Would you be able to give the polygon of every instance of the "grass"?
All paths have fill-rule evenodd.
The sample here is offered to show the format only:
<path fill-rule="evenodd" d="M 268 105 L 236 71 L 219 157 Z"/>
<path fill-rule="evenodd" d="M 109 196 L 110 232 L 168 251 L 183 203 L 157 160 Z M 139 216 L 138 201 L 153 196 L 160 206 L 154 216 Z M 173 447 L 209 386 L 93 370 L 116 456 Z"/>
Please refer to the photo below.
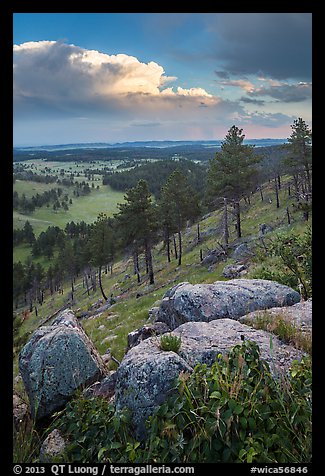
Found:
<path fill-rule="evenodd" d="M 166 253 L 160 242 L 153 250 L 153 257 L 155 276 L 155 285 L 149 286 L 145 278 L 139 286 L 133 272 L 132 260 L 123 258 L 114 264 L 113 274 L 103 274 L 103 286 L 107 295 L 113 294 L 117 303 L 94 319 L 82 319 L 83 326 L 101 354 L 109 348 L 116 359 L 122 360 L 127 344 L 127 334 L 135 329 L 144 325 L 148 317 L 148 309 L 161 299 L 165 292 L 174 285 L 180 282 L 187 281 L 193 284 L 202 283 L 212 283 L 218 280 L 225 280 L 222 274 L 223 267 L 232 260 L 220 263 L 210 270 L 200 264 L 200 247 L 205 257 L 209 250 L 216 248 L 217 241 L 222 242 L 221 231 L 207 236 L 197 245 L 196 224 L 183 232 L 183 256 L 182 265 L 178 266 L 174 256 L 171 263 L 167 262 Z M 289 205 L 292 200 L 282 188 L 280 192 L 280 209 L 275 208 L 274 193 L 271 185 L 264 190 L 264 202 L 261 202 L 259 193 L 252 195 L 250 208 L 242 202 L 243 241 L 250 236 L 257 236 L 259 223 L 267 223 L 275 228 L 282 222 L 281 227 L 287 227 L 285 207 Z M 98 211 L 113 211 L 123 194 L 109 190 L 106 186 L 101 186 L 99 190 L 92 191 L 90 196 L 74 200 L 75 214 L 69 218 L 77 222 L 80 217 L 93 221 Z M 23 324 L 20 333 L 32 332 L 42 321 L 69 301 L 70 285 L 66 283 L 63 294 L 46 295 L 43 305 L 38 307 L 38 318 L 33 312 Z M 95 302 L 102 297 L 98 288 L 88 296 L 82 284 L 82 277 L 76 278 L 75 304 L 68 304 L 77 314 L 89 308 Z M 221 230 L 222 211 L 216 211 L 200 222 L 201 233 L 215 228 Z M 292 215 L 290 228 L 300 232 L 305 231 L 305 224 L 301 219 L 301 212 Z M 15 250 L 15 257 L 26 257 L 29 249 L 23 246 Z M 230 241 L 236 241 L 236 233 L 233 221 L 230 225 Z M 42 218 L 58 220 L 59 214 L 47 211 L 48 215 Z M 254 272 L 255 264 L 251 264 L 248 270 L 247 279 Z M 143 258 L 140 258 L 140 266 L 143 273 L 144 267 Z M 273 198 L 273 202 L 269 203 L 268 198 Z M 126 274 L 130 275 L 130 279 L 125 279 Z M 136 298 L 138 292 L 143 296 Z M 271 231 L 267 236 L 273 236 Z M 73 210 L 73 205 L 68 213 Z"/>
<path fill-rule="evenodd" d="M 24 226 L 26 220 L 30 221 L 31 225 L 33 226 L 35 235 L 39 235 L 41 231 L 45 231 L 49 226 L 58 226 L 63 229 L 67 222 L 75 222 L 84 221 L 88 223 L 95 221 L 99 213 L 103 212 L 110 216 L 118 211 L 117 204 L 124 202 L 124 193 L 112 190 L 109 186 L 105 186 L 101 185 L 99 189 L 93 189 L 88 196 L 72 197 L 73 203 L 69 206 L 69 210 L 65 211 L 61 209 L 54 211 L 52 207 L 48 207 L 44 206 L 35 210 L 31 215 L 24 214 L 14 211 L 13 218 L 13 228 L 20 228 Z"/>
<path fill-rule="evenodd" d="M 307 332 L 302 330 L 291 320 L 280 313 L 275 315 L 267 311 L 263 311 L 254 318 L 248 318 L 242 321 L 246 324 L 251 326 L 256 329 L 261 329 L 275 334 L 284 342 L 304 351 L 311 355 L 312 349 L 312 337 L 311 332 Z"/>
<path fill-rule="evenodd" d="M 126 350 L 128 333 L 143 326 L 148 321 L 148 310 L 160 300 L 168 289 L 180 282 L 187 281 L 192 284 L 201 283 L 212 283 L 218 280 L 223 280 L 222 271 L 225 265 L 232 261 L 222 262 L 210 269 L 200 264 L 200 247 L 205 257 L 209 250 L 216 248 L 218 241 L 222 242 L 221 229 L 222 211 L 216 211 L 200 222 L 201 233 L 216 228 L 220 231 L 207 236 L 198 244 L 195 224 L 183 233 L 183 256 L 182 265 L 178 266 L 174 256 L 171 263 L 167 262 L 166 253 L 160 242 L 153 250 L 153 258 L 156 284 L 149 286 L 146 280 L 138 284 L 135 276 L 131 259 L 122 258 L 114 264 L 113 273 L 103 274 L 102 281 L 107 295 L 113 294 L 116 303 L 100 315 L 80 320 L 84 329 L 101 355 L 108 350 L 118 361 L 122 360 Z M 22 227 L 28 218 L 37 235 L 51 225 L 64 226 L 69 220 L 93 222 L 100 211 L 110 214 L 116 212 L 116 204 L 123 202 L 123 193 L 115 192 L 108 187 L 101 185 L 99 190 L 94 189 L 88 197 L 73 198 L 73 204 L 68 212 L 55 212 L 51 209 L 39 209 L 29 216 L 14 213 L 14 228 L 19 223 Z M 280 190 L 280 209 L 276 208 L 272 187 L 266 187 L 264 191 L 264 203 L 257 192 L 251 199 L 251 206 L 242 203 L 242 224 L 243 240 L 257 235 L 260 223 L 271 225 L 277 232 L 280 227 L 289 228 L 286 219 L 286 206 L 291 207 L 292 200 L 284 190 Z M 284 340 L 307 352 L 311 352 L 311 337 L 303 333 L 293 324 L 285 320 L 282 316 L 272 317 L 266 312 L 260 320 L 249 324 L 254 327 L 271 331 Z M 63 294 L 46 295 L 43 305 L 38 307 L 38 317 L 33 311 L 19 329 L 19 336 L 30 336 L 41 323 L 69 301 L 70 285 L 65 282 Z M 29 426 L 23 427 L 14 434 L 14 462 L 32 462 L 37 456 L 40 443 L 40 436 L 30 421 Z M 81 276 L 75 281 L 75 303 L 68 305 L 78 315 L 102 297 L 99 288 L 86 295 Z M 301 219 L 301 213 L 292 214 L 290 229 L 300 233 L 305 232 L 306 224 Z M 14 259 L 25 260 L 30 252 L 30 248 L 24 244 L 14 249 Z M 13 376 L 18 376 L 18 356 L 16 352 L 13 362 Z M 233 220 L 230 224 L 230 241 L 236 241 L 236 233 Z M 20 381 L 13 386 L 20 395 L 24 390 Z M 246 277 L 251 277 L 256 265 L 251 263 Z M 108 367 L 115 370 L 117 365 L 112 361 Z M 39 261 L 46 267 L 46 259 L 42 256 Z M 142 273 L 144 269 L 143 257 L 140 261 Z M 272 204 L 267 198 L 273 198 Z M 141 293 L 141 297 L 136 297 L 137 293 Z M 17 309 L 18 316 L 22 309 Z M 267 236 L 273 236 L 271 231 Z M 131 278 L 126 278 L 127 273 Z"/>

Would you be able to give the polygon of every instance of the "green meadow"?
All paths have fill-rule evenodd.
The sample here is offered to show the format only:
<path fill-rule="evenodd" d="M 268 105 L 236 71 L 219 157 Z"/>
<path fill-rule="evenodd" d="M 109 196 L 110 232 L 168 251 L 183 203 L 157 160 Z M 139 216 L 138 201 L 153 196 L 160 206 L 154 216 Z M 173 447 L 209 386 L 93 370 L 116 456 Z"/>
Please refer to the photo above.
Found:
<path fill-rule="evenodd" d="M 26 219 L 30 222 L 34 229 L 35 235 L 39 235 L 42 231 L 46 230 L 48 226 L 57 226 L 64 228 L 67 222 L 73 221 L 78 222 L 84 220 L 87 224 L 95 220 L 99 213 L 103 212 L 109 215 L 113 215 L 118 209 L 116 204 L 124 202 L 124 192 L 113 191 L 108 185 L 103 186 L 95 182 L 96 186 L 99 185 L 99 189 L 92 189 L 91 193 L 86 196 L 76 197 L 69 195 L 72 199 L 73 203 L 69 206 L 69 210 L 58 210 L 54 211 L 52 207 L 48 207 L 44 206 L 36 209 L 32 214 L 23 214 L 16 211 L 13 212 L 13 228 L 20 228 L 24 226 Z M 46 189 L 54 188 L 53 184 L 37 184 L 33 181 L 33 186 L 28 190 L 28 181 L 22 187 L 20 183 L 14 188 L 20 193 L 26 193 L 26 197 L 31 196 L 37 193 L 41 193 Z M 27 192 L 19 191 L 26 188 Z"/>

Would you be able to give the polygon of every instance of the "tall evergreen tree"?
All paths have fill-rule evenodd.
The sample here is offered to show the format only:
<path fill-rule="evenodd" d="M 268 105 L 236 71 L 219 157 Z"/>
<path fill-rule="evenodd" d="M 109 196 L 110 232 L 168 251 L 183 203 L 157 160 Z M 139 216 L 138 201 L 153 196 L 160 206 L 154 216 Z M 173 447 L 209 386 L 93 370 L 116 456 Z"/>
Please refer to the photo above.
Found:
<path fill-rule="evenodd" d="M 221 151 L 216 153 L 215 159 L 210 160 L 209 167 L 207 185 L 209 195 L 214 198 L 218 197 L 225 198 L 233 203 L 236 216 L 236 223 L 237 237 L 241 238 L 240 200 L 253 190 L 257 177 L 257 172 L 255 165 L 261 160 L 261 156 L 255 155 L 253 146 L 243 144 L 245 136 L 243 130 L 233 125 L 229 130 L 221 147 Z"/>
<path fill-rule="evenodd" d="M 187 220 L 194 219 L 199 215 L 199 211 L 198 198 L 191 188 L 187 179 L 180 170 L 175 170 L 169 177 L 165 185 L 162 189 L 161 200 L 161 207 L 165 210 L 164 225 L 168 224 L 172 232 L 175 226 L 178 236 L 178 265 L 181 265 L 182 259 L 182 230 L 186 224 Z"/>
<path fill-rule="evenodd" d="M 303 210 L 303 215 L 305 220 L 308 220 L 312 197 L 312 132 L 306 123 L 302 118 L 298 118 L 291 126 L 292 132 L 285 147 L 288 151 L 288 156 L 284 159 L 284 163 L 292 174 L 295 193 L 298 208 Z"/>
<path fill-rule="evenodd" d="M 305 179 L 307 192 L 310 193 L 312 188 L 311 183 L 312 159 L 312 132 L 306 123 L 302 118 L 298 118 L 291 126 L 292 132 L 289 138 L 287 147 L 289 150 L 289 155 L 285 162 L 294 169 L 299 170 L 305 174 Z"/>
<path fill-rule="evenodd" d="M 146 180 L 139 180 L 137 186 L 128 190 L 124 197 L 126 203 L 118 204 L 119 212 L 116 216 L 120 229 L 127 245 L 131 245 L 136 252 L 144 251 L 148 272 L 150 285 L 154 283 L 154 275 L 152 259 L 152 246 L 155 238 L 157 227 L 156 210 L 153 204 Z"/>
<path fill-rule="evenodd" d="M 91 258 L 91 263 L 98 267 L 98 279 L 101 292 L 104 299 L 108 299 L 104 291 L 102 283 L 102 267 L 113 261 L 114 255 L 114 233 L 113 220 L 109 218 L 103 213 L 100 213 L 93 225 L 89 242 L 89 247 Z"/>

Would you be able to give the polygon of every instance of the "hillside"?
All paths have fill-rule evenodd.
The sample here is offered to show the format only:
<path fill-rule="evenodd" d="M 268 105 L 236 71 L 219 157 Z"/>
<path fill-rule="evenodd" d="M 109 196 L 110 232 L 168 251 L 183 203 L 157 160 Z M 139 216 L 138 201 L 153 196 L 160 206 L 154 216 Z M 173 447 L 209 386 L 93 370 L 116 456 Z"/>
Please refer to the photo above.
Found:
<path fill-rule="evenodd" d="M 37 312 L 26 312 L 26 308 L 19 308 L 14 311 L 14 361 L 13 370 L 15 394 L 28 406 L 28 400 L 21 378 L 18 374 L 18 354 L 35 330 L 43 324 L 50 325 L 61 310 L 67 308 L 74 312 L 83 329 L 94 344 L 100 355 L 107 354 L 111 356 L 107 367 L 111 371 L 115 371 L 127 351 L 128 334 L 140 328 L 148 322 L 149 310 L 159 304 L 166 291 L 178 283 L 205 284 L 228 280 L 223 273 L 225 266 L 235 263 L 233 252 L 241 245 L 255 248 L 252 256 L 244 258 L 245 268 L 243 277 L 248 278 L 261 278 L 274 279 L 281 278 L 281 269 L 283 269 L 282 279 L 287 280 L 290 273 L 278 260 L 265 252 L 279 232 L 304 237 L 311 224 L 311 212 L 306 221 L 301 210 L 294 207 L 295 200 L 288 187 L 289 177 L 283 176 L 281 180 L 281 187 L 278 191 L 278 208 L 273 181 L 263 184 L 263 197 L 258 190 L 250 196 L 250 200 L 241 200 L 242 224 L 242 239 L 236 239 L 235 216 L 229 213 L 229 255 L 214 263 L 209 260 L 212 251 L 223 252 L 223 238 L 222 210 L 213 211 L 200 218 L 197 222 L 188 225 L 183 232 L 183 252 L 182 263 L 179 267 L 171 245 L 171 260 L 169 264 L 162 241 L 152 249 L 155 283 L 150 285 L 145 272 L 145 262 L 143 254 L 139 256 L 139 266 L 142 276 L 141 283 L 138 283 L 132 258 L 126 252 L 117 258 L 111 270 L 107 269 L 102 275 L 102 284 L 109 298 L 110 306 L 104 303 L 99 288 L 87 290 L 82 276 L 75 277 L 73 300 L 71 300 L 71 282 L 65 281 L 60 292 L 45 293 L 43 302 L 38 307 Z M 22 427 L 18 434 L 15 449 L 17 461 L 37 461 L 40 441 L 50 430 L 39 428 L 34 434 Z M 73 404 L 78 406 L 70 411 L 79 413 L 74 418 L 81 418 L 89 422 L 89 431 L 95 431 L 91 418 L 111 418 L 110 407 L 104 409 L 98 400 L 94 400 L 92 410 L 82 398 Z M 295 332 L 289 337 L 305 349 L 310 349 L 311 342 L 304 340 Z M 283 327 L 273 331 L 283 336 Z M 269 324 L 258 324 L 266 329 Z M 261 235 L 261 229 L 266 231 Z"/>
<path fill-rule="evenodd" d="M 223 278 L 222 271 L 225 265 L 231 263 L 231 259 L 210 268 L 201 265 L 200 250 L 203 258 L 213 249 L 220 248 L 218 244 L 222 242 L 221 210 L 209 214 L 200 221 L 200 230 L 201 242 L 197 243 L 197 224 L 188 227 L 184 234 L 184 252 L 182 265 L 178 267 L 175 258 L 168 264 L 162 242 L 153 249 L 153 257 L 155 273 L 155 284 L 149 286 L 145 278 L 139 285 L 133 271 L 132 259 L 126 256 L 114 264 L 112 273 L 103 274 L 103 286 L 116 302 L 113 306 L 94 319 L 86 319 L 82 321 L 85 329 L 95 343 L 99 351 L 104 352 L 109 346 L 113 355 L 119 360 L 125 351 L 127 333 L 144 324 L 148 316 L 148 309 L 154 305 L 173 284 L 184 281 L 192 283 L 210 283 Z M 263 203 L 258 192 L 251 196 L 251 205 L 242 203 L 242 224 L 243 236 L 240 241 L 236 240 L 234 222 L 230 229 L 230 241 L 234 246 L 258 236 L 259 224 L 264 223 L 274 230 L 268 233 L 267 238 L 273 237 L 274 232 L 291 230 L 302 234 L 310 222 L 303 222 L 301 212 L 291 213 L 291 225 L 287 223 L 287 207 L 292 208 L 293 199 L 283 187 L 280 193 L 280 207 L 276 209 L 273 186 L 265 184 Z M 78 315 L 91 309 L 101 298 L 99 289 L 87 295 L 81 276 L 75 283 L 74 303 L 69 302 L 69 284 L 63 287 L 63 294 L 56 293 L 51 296 L 46 296 L 43 305 L 38 307 L 38 317 L 33 312 L 23 323 L 19 331 L 20 336 L 30 333 L 45 320 L 63 306 L 69 305 Z M 258 264 L 251 262 L 248 268 L 247 277 L 253 276 Z M 140 270 L 144 268 L 143 257 L 140 257 Z M 18 309 L 18 316 L 23 311 Z"/>

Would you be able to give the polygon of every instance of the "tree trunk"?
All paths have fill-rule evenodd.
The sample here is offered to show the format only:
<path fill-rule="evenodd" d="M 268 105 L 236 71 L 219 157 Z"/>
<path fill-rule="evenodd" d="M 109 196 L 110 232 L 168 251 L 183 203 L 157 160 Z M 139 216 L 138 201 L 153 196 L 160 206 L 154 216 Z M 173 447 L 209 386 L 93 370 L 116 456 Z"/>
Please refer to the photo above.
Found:
<path fill-rule="evenodd" d="M 264 200 L 264 198 L 262 190 L 262 186 L 259 187 L 259 189 L 262 203 Z"/>
<path fill-rule="evenodd" d="M 307 185 L 308 191 L 310 194 L 312 190 L 310 174 L 310 170 L 308 164 L 305 165 L 305 170 L 307 178 Z"/>
<path fill-rule="evenodd" d="M 173 235 L 173 239 L 174 249 L 175 255 L 175 259 L 178 259 L 178 255 L 176 241 L 174 233 Z"/>
<path fill-rule="evenodd" d="M 224 242 L 227 247 L 228 247 L 229 241 L 229 237 L 228 218 L 228 213 L 227 202 L 227 198 L 224 198 L 224 204 L 223 223 L 223 232 Z"/>
<path fill-rule="evenodd" d="M 279 208 L 280 206 L 279 199 L 279 195 L 278 191 L 279 191 L 278 187 L 278 183 L 276 177 L 275 180 L 275 186 L 276 202 L 276 207 Z"/>
<path fill-rule="evenodd" d="M 87 274 L 86 272 L 84 276 L 85 285 L 86 285 L 87 294 L 89 297 L 90 292 L 89 294 L 89 287 Z"/>
<path fill-rule="evenodd" d="M 98 277 L 100 289 L 103 297 L 106 302 L 107 300 L 107 295 L 106 297 L 105 293 L 103 289 L 101 275 L 102 271 L 102 267 L 100 265 L 99 268 L 99 275 Z"/>
<path fill-rule="evenodd" d="M 281 190 L 281 180 L 280 175 L 279 173 L 277 177 L 278 189 Z"/>
<path fill-rule="evenodd" d="M 181 264 L 182 256 L 182 241 L 181 230 L 179 226 L 178 233 L 179 250 L 178 261 L 178 266 L 182 265 Z"/>
<path fill-rule="evenodd" d="M 242 234 L 241 233 L 241 226 L 240 209 L 240 204 L 239 200 L 235 202 L 236 218 L 236 226 L 237 238 L 241 238 Z"/>
<path fill-rule="evenodd" d="M 137 275 L 137 282 L 139 283 L 141 282 L 141 278 L 139 270 L 138 254 L 136 250 L 133 254 L 134 273 L 135 274 Z"/>
<path fill-rule="evenodd" d="M 198 221 L 197 226 L 197 243 L 200 243 L 201 239 L 200 234 L 200 224 Z"/>
<path fill-rule="evenodd" d="M 149 281 L 150 284 L 154 284 L 154 274 L 153 270 L 152 257 L 151 248 L 147 242 L 146 241 L 145 248 L 146 262 L 148 267 Z"/>
<path fill-rule="evenodd" d="M 291 224 L 291 220 L 290 216 L 289 209 L 290 208 L 286 207 L 286 211 L 288 223 L 290 225 Z"/>
<path fill-rule="evenodd" d="M 165 238 L 167 253 L 167 258 L 169 263 L 171 262 L 170 247 L 170 241 L 169 230 L 167 229 L 165 234 Z"/>

